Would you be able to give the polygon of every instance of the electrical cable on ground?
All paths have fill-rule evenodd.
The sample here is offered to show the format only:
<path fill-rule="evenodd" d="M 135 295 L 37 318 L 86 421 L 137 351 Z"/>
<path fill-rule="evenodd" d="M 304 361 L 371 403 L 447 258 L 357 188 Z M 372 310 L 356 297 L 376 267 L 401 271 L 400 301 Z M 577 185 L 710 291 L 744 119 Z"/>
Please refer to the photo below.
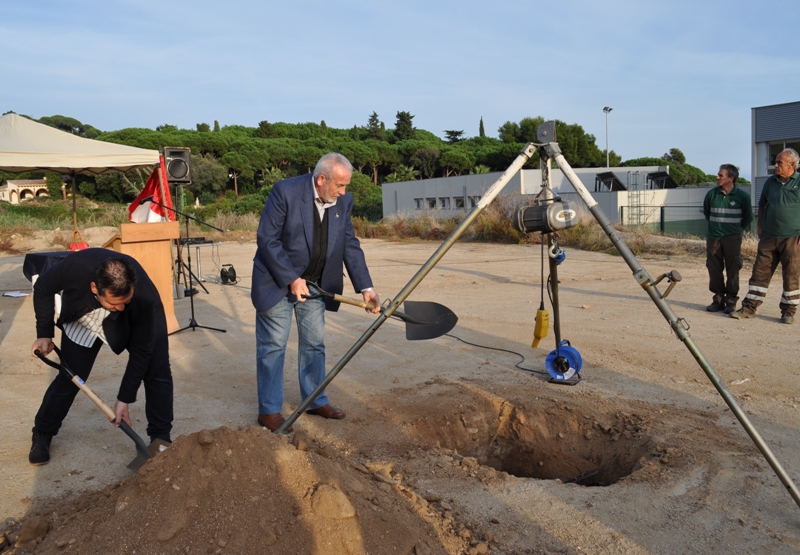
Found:
<path fill-rule="evenodd" d="M 470 342 L 448 333 L 444 336 L 450 337 L 468 345 L 484 349 L 508 353 L 518 356 L 521 360 L 514 367 L 523 371 L 540 375 L 549 376 L 548 372 L 523 367 L 521 366 L 526 360 L 524 356 L 517 352 L 505 349 L 482 345 Z"/>

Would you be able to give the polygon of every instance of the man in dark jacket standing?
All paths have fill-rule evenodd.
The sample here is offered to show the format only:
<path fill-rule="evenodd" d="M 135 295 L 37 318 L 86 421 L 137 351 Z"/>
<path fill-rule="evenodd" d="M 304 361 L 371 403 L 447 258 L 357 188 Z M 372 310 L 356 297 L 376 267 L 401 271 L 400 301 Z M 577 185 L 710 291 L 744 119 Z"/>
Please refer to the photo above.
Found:
<path fill-rule="evenodd" d="M 129 404 L 135 402 L 138 389 L 144 383 L 146 399 L 147 432 L 151 439 L 169 442 L 173 416 L 173 386 L 169 360 L 166 318 L 158 291 L 139 263 L 129 256 L 108 249 L 88 249 L 73 253 L 41 275 L 34 285 L 34 303 L 37 337 L 31 349 L 47 354 L 52 351 L 55 325 L 62 329 L 61 352 L 64 363 L 83 380 L 87 380 L 101 346 L 106 342 L 116 355 L 127 349 L 129 357 L 114 408 L 116 416 L 113 422 L 117 427 L 122 420 L 130 425 Z M 49 463 L 51 440 L 57 433 L 79 390 L 67 377 L 59 373 L 48 388 L 36 417 L 29 460 L 31 464 L 39 465 Z M 54 297 L 59 291 L 62 295 L 62 306 L 59 318 L 55 323 Z"/>
<path fill-rule="evenodd" d="M 713 294 L 712 303 L 705 309 L 710 312 L 724 311 L 728 315 L 736 310 L 739 288 L 739 272 L 743 265 L 741 250 L 743 232 L 749 228 L 753 220 L 752 204 L 750 195 L 734 185 L 739 175 L 737 167 L 731 164 L 722 164 L 716 177 L 718 186 L 710 190 L 705 197 L 703 211 L 708 222 L 707 243 L 707 258 L 706 263 L 709 275 L 709 289 Z"/>

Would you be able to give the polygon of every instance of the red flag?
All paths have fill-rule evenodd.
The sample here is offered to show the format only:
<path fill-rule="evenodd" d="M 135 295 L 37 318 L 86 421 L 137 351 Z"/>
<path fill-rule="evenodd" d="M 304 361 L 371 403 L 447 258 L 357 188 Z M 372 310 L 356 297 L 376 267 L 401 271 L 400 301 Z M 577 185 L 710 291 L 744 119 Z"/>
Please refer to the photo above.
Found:
<path fill-rule="evenodd" d="M 129 221 L 136 223 L 145 223 L 169 221 L 175 221 L 174 213 L 155 203 L 159 203 L 172 208 L 173 206 L 169 190 L 163 155 L 160 159 L 160 164 L 156 167 L 146 183 L 145 187 L 129 207 Z M 158 173 L 161 170 L 161 179 L 164 184 L 164 188 L 165 198 L 162 198 L 161 189 Z M 141 202 L 145 199 L 152 196 L 152 203 L 149 199 L 143 202 Z"/>

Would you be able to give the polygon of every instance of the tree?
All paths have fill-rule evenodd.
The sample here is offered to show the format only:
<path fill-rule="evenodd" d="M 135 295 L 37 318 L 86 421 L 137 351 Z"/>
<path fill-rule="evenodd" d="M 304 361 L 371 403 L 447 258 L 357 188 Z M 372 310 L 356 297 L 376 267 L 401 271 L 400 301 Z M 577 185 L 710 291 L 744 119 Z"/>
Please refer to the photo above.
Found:
<path fill-rule="evenodd" d="M 239 196 L 238 180 L 241 175 L 252 180 L 254 172 L 249 160 L 243 154 L 236 152 L 229 152 L 219 158 L 218 162 L 228 168 L 229 176 L 234 180 L 234 191 L 237 197 Z"/>
<path fill-rule="evenodd" d="M 408 166 L 401 164 L 399 164 L 395 171 L 388 175 L 387 176 L 385 181 L 390 183 L 395 182 L 415 181 L 419 176 L 419 171 L 414 168 L 414 166 Z"/>
<path fill-rule="evenodd" d="M 414 138 L 416 129 L 413 126 L 412 120 L 415 117 L 406 111 L 398 111 L 396 117 L 397 118 L 395 128 L 394 135 L 396 141 L 410 140 Z"/>
<path fill-rule="evenodd" d="M 475 165 L 475 156 L 462 148 L 454 147 L 449 147 L 443 150 L 438 164 L 444 168 L 444 177 L 448 177 L 453 173 L 458 176 L 467 171 Z"/>
<path fill-rule="evenodd" d="M 381 128 L 381 123 L 379 117 L 377 113 L 373 111 L 373 112 L 369 118 L 367 126 L 367 139 L 371 139 L 379 141 L 384 141 L 384 136 L 383 131 Z"/>
<path fill-rule="evenodd" d="M 372 221 L 377 221 L 383 216 L 382 205 L 382 197 L 381 188 L 373 183 L 370 178 L 358 172 L 353 172 L 350 183 L 347 189 L 353 196 L 354 200 L 353 213 L 354 216 L 366 218 Z"/>
<path fill-rule="evenodd" d="M 676 148 L 671 148 L 668 153 L 666 153 L 661 157 L 665 160 L 671 161 L 677 164 L 686 164 L 686 158 L 684 154 L 680 149 Z"/>
<path fill-rule="evenodd" d="M 327 137 L 328 135 L 328 128 L 325 121 L 323 120 L 322 120 L 320 125 L 323 135 Z"/>
<path fill-rule="evenodd" d="M 464 135 L 464 131 L 462 130 L 456 131 L 458 130 L 445 130 L 446 139 L 449 144 L 453 144 L 462 140 Z"/>
<path fill-rule="evenodd" d="M 485 132 L 483 119 L 481 116 L 480 120 L 479 129 L 479 137 L 484 138 L 486 137 Z"/>
<path fill-rule="evenodd" d="M 292 162 L 301 167 L 306 169 L 307 173 L 310 173 L 318 161 L 324 153 L 319 148 L 305 144 L 303 144 L 294 149 L 291 156 Z"/>
<path fill-rule="evenodd" d="M 218 120 L 214 120 L 214 123 L 213 132 L 220 132 L 220 126 Z"/>
<path fill-rule="evenodd" d="M 274 125 L 265 120 L 259 122 L 258 128 L 254 131 L 254 136 L 260 138 L 268 139 L 276 136 L 275 131 Z"/>
<path fill-rule="evenodd" d="M 378 163 L 379 157 L 376 147 L 376 141 L 363 141 L 355 145 L 351 150 L 352 155 L 351 162 L 359 173 L 364 173 L 365 166 L 372 166 Z"/>
<path fill-rule="evenodd" d="M 203 156 L 191 154 L 192 176 L 192 183 L 188 187 L 194 196 L 198 196 L 205 191 L 216 193 L 223 190 L 228 181 L 228 169 L 217 161 L 210 155 Z"/>
<path fill-rule="evenodd" d="M 60 175 L 53 173 L 47 173 L 45 176 L 45 180 L 49 196 L 53 199 L 62 199 L 63 196 L 62 189 L 63 182 L 62 181 Z"/>
<path fill-rule="evenodd" d="M 209 124 L 205 123 L 197 123 L 196 126 L 197 132 L 205 133 L 206 132 L 210 132 L 211 128 Z"/>
<path fill-rule="evenodd" d="M 355 141 L 359 141 L 360 139 L 360 133 L 357 125 L 354 125 L 352 133 L 353 133 L 353 140 Z"/>
<path fill-rule="evenodd" d="M 439 148 L 428 146 L 418 149 L 410 159 L 410 162 L 419 167 L 422 175 L 426 178 L 433 178 L 437 164 L 441 154 Z"/>
<path fill-rule="evenodd" d="M 38 122 L 72 134 L 88 138 L 95 138 L 102 133 L 91 125 L 81 123 L 78 119 L 55 114 L 54 116 L 46 116 L 39 119 Z"/>

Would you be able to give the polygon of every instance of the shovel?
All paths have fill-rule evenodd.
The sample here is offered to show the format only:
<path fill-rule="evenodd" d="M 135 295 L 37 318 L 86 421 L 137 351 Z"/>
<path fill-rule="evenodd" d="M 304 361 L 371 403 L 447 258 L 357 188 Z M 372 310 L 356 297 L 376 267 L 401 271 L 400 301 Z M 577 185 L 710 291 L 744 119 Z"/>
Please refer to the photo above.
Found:
<path fill-rule="evenodd" d="M 49 359 L 38 349 L 34 351 L 35 355 L 48 365 L 65 374 L 70 378 L 72 382 L 110 418 L 115 419 L 117 414 L 91 390 L 80 377 L 74 374 L 63 361 L 60 350 L 54 346 L 54 350 L 58 356 L 61 363 L 56 363 Z M 161 450 L 161 445 L 169 445 L 161 440 L 155 440 L 151 446 L 153 453 L 148 450 L 148 447 L 139 435 L 125 422 L 121 420 L 119 428 L 133 440 L 136 446 L 137 456 L 127 467 L 136 473 L 144 464 L 149 459 Z"/>
<path fill-rule="evenodd" d="M 405 301 L 404 306 L 406 313 L 396 311 L 391 315 L 401 320 L 406 324 L 406 340 L 423 340 L 437 338 L 451 331 L 458 321 L 458 317 L 448 308 L 438 303 L 419 301 Z M 307 284 L 316 290 L 317 294 L 304 297 L 310 299 L 324 297 L 330 298 L 337 302 L 360 307 L 366 309 L 372 309 L 373 305 L 344 297 L 325 291 L 314 282 L 308 281 Z M 381 312 L 385 311 L 381 306 Z"/>

